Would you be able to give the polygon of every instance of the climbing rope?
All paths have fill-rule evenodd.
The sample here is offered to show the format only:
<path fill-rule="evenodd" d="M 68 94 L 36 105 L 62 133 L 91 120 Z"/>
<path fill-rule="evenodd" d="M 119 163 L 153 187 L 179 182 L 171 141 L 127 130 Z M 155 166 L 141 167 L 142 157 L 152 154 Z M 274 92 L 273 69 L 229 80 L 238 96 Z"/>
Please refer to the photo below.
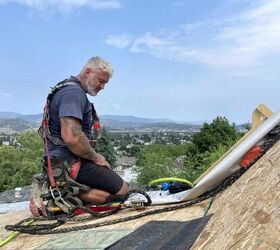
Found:
<path fill-rule="evenodd" d="M 138 214 L 122 218 L 95 223 L 91 224 L 58 229 L 54 229 L 54 228 L 74 219 L 69 216 L 65 218 L 58 219 L 57 222 L 47 225 L 33 225 L 25 226 L 20 223 L 15 224 L 17 225 L 7 225 L 5 228 L 8 230 L 15 230 L 23 233 L 43 235 L 48 234 L 64 233 L 68 232 L 95 228 L 124 222 L 141 218 L 150 215 L 157 214 L 165 212 L 173 211 L 179 209 L 185 208 L 201 202 L 210 198 L 216 195 L 224 190 L 231 185 L 253 165 L 257 161 L 280 139 L 280 127 L 276 126 L 265 138 L 265 140 L 261 147 L 262 149 L 261 153 L 252 161 L 244 168 L 241 168 L 235 172 L 227 178 L 219 185 L 213 189 L 205 193 L 201 196 L 193 200 L 181 203 L 177 205 L 167 207 L 143 212 Z M 148 200 L 147 205 L 150 201 L 143 191 L 139 190 L 137 191 L 144 195 Z M 38 218 L 34 218 L 34 220 L 42 220 Z"/>

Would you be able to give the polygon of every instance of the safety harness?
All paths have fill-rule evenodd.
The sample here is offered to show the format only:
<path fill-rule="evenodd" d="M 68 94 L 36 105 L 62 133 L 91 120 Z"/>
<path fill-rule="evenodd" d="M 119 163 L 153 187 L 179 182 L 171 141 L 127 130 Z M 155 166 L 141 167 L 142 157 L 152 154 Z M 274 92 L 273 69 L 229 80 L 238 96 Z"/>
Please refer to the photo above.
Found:
<path fill-rule="evenodd" d="M 51 89 L 47 97 L 46 103 L 44 107 L 44 110 L 42 122 L 40 127 L 38 131 L 43 140 L 45 136 L 55 145 L 64 146 L 65 144 L 62 139 L 51 134 L 49 127 L 49 110 L 50 104 L 56 92 L 67 86 L 72 85 L 80 85 L 80 81 L 73 79 L 65 79 L 57 84 L 55 87 L 51 88 Z M 100 121 L 93 104 L 92 105 L 92 121 L 91 132 L 91 136 L 90 140 L 96 140 L 100 139 L 101 135 L 100 131 L 101 131 Z"/>
<path fill-rule="evenodd" d="M 51 134 L 49 127 L 49 110 L 51 102 L 56 92 L 69 85 L 79 85 L 80 81 L 73 79 L 65 79 L 50 90 L 44 108 L 43 119 L 38 132 L 43 139 L 46 156 L 46 158 L 43 162 L 43 173 L 40 175 L 33 176 L 33 191 L 30 203 L 30 209 L 34 216 L 46 215 L 46 205 L 56 206 L 65 213 L 71 213 L 75 207 L 82 206 L 82 201 L 77 196 L 80 192 L 84 192 L 89 190 L 88 186 L 75 182 L 75 179 L 79 170 L 81 163 L 79 159 L 72 159 L 62 158 L 52 159 L 49 152 L 47 140 L 49 140 L 55 145 L 64 146 L 65 144 L 62 139 Z M 91 134 L 89 140 L 96 142 L 101 136 L 101 128 L 97 114 L 92 103 L 92 119 Z"/>

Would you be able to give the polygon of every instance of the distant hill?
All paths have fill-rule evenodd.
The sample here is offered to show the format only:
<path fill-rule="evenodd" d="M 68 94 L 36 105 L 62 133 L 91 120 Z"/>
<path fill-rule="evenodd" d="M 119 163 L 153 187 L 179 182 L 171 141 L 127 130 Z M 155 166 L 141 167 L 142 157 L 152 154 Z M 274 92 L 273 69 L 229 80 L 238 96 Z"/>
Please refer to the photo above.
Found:
<path fill-rule="evenodd" d="M 151 126 L 155 128 L 172 129 L 182 130 L 186 130 L 194 128 L 201 128 L 201 125 L 184 124 L 180 124 L 173 122 L 162 122 L 158 123 L 155 123 L 148 125 L 142 127 L 151 127 Z"/>
<path fill-rule="evenodd" d="M 189 130 L 195 128 L 200 128 L 200 125 L 194 125 L 186 123 L 186 124 L 177 123 L 169 119 L 155 119 L 143 118 L 132 116 L 123 116 L 103 115 L 105 116 L 100 116 L 101 124 L 106 127 L 110 129 L 117 130 L 130 130 L 145 129 L 158 130 L 162 129 L 175 130 Z"/>
<path fill-rule="evenodd" d="M 192 131 L 197 130 L 201 128 L 201 125 L 182 124 L 178 124 L 174 122 L 164 122 L 150 123 L 130 122 L 124 122 L 113 120 L 101 120 L 101 122 L 102 126 L 106 127 L 110 130 L 159 130 L 163 129 L 168 130 L 185 130 Z"/>
<path fill-rule="evenodd" d="M 19 117 L 20 119 L 31 122 L 41 122 L 43 117 L 43 114 L 33 114 L 35 115 L 31 114 L 33 115 L 23 115 Z"/>
<path fill-rule="evenodd" d="M 42 118 L 43 115 L 41 114 L 37 114 L 23 115 L 19 113 L 11 112 L 0 112 L 0 118 L 5 119 L 18 119 L 29 122 L 40 122 Z"/>
<path fill-rule="evenodd" d="M 18 117 L 22 115 L 21 114 L 13 112 L 0 112 L 0 118 L 7 119 L 13 119 Z"/>
<path fill-rule="evenodd" d="M 29 122 L 19 119 L 4 119 L 0 118 L 0 133 L 11 134 L 28 129 L 30 129 L 36 127 L 36 124 L 31 122 Z"/>
<path fill-rule="evenodd" d="M 191 130 L 200 128 L 200 125 L 195 124 L 195 125 L 187 123 L 177 122 L 173 121 L 169 119 L 155 119 L 130 116 L 106 115 L 101 115 L 100 118 L 102 126 L 106 127 L 113 130 L 127 130 L 148 129 L 157 130 L 161 129 L 176 130 Z M 41 114 L 37 114 L 23 115 L 18 113 L 12 112 L 0 112 L 0 132 L 9 130 L 14 132 L 18 132 L 29 128 L 38 127 L 43 115 Z"/>
<path fill-rule="evenodd" d="M 149 124 L 153 123 L 168 122 L 172 122 L 172 120 L 168 119 L 159 119 L 143 118 L 132 116 L 128 116 L 106 115 L 102 115 L 100 118 L 100 119 L 105 120 L 112 120 L 121 122 L 138 123 L 145 123 Z"/>

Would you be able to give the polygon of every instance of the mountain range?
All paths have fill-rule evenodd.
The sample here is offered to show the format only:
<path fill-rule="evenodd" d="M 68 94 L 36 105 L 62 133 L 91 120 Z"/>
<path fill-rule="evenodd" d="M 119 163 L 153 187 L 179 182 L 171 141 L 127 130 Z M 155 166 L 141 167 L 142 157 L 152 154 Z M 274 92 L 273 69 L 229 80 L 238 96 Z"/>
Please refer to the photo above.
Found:
<path fill-rule="evenodd" d="M 157 130 L 161 129 L 174 130 L 187 130 L 200 129 L 201 125 L 186 123 L 177 122 L 169 119 L 158 119 L 144 118 L 132 116 L 105 115 L 104 115 L 100 116 L 101 125 L 111 130 L 131 130 L 148 129 Z M 42 118 L 42 114 L 37 114 L 23 115 L 19 113 L 11 112 L 0 112 L 0 132 L 6 132 L 10 130 L 10 133 L 14 133 L 30 128 L 38 127 L 40 123 Z"/>

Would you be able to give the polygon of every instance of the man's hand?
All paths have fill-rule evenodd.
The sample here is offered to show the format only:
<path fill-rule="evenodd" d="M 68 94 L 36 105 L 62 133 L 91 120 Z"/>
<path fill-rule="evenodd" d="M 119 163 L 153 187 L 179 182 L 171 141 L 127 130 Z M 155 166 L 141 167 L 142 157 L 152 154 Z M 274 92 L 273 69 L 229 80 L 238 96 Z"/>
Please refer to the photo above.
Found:
<path fill-rule="evenodd" d="M 96 153 L 96 160 L 93 161 L 94 163 L 103 167 L 107 167 L 105 168 L 111 169 L 111 167 L 107 160 L 106 160 L 104 156 L 98 153 Z"/>

